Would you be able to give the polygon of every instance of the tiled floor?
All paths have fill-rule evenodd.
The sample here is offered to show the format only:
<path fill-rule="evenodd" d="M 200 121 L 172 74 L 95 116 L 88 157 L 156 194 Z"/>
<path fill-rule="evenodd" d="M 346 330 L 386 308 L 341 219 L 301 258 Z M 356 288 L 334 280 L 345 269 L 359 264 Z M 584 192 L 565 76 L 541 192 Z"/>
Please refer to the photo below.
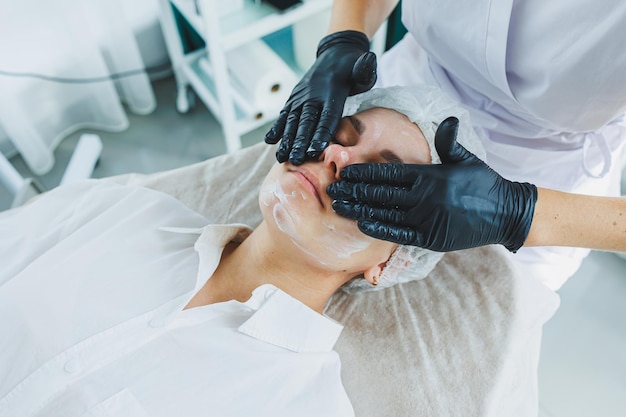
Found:
<path fill-rule="evenodd" d="M 581 270 L 559 291 L 562 303 L 554 318 L 545 326 L 542 356 L 539 372 L 541 417 L 626 417 L 626 260 L 609 253 L 593 252 L 585 261 Z M 129 115 L 131 128 L 121 133 L 96 132 L 102 139 L 104 146 L 100 161 L 94 172 L 94 178 L 130 172 L 150 173 L 182 166 L 224 153 L 225 147 L 219 126 L 200 102 L 189 114 L 181 115 L 175 111 L 175 92 L 172 78 L 155 82 L 158 105 L 157 111 L 148 116 Z M 57 163 L 52 172 L 38 179 L 45 187 L 52 188 L 58 184 L 80 134 L 86 131 L 81 131 L 70 136 L 62 142 L 56 152 Z M 267 126 L 247 135 L 242 139 L 245 146 L 261 141 Z M 0 211 L 9 207 L 11 199 L 7 191 L 0 187 Z M 30 175 L 20 157 L 10 160 L 24 176 Z"/>

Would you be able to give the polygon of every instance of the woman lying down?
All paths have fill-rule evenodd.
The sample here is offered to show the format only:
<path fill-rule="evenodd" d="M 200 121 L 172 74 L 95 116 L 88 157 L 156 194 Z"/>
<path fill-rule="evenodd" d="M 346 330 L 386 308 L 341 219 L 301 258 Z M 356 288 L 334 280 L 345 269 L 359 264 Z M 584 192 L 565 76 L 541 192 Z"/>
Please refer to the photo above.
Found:
<path fill-rule="evenodd" d="M 350 416 L 354 414 L 340 377 L 340 360 L 333 347 L 343 327 L 322 314 L 325 304 L 337 289 L 379 288 L 427 275 L 441 255 L 373 239 L 359 232 L 356 223 L 334 214 L 325 188 L 339 177 L 340 168 L 358 162 L 401 162 L 427 164 L 438 160 L 433 144 L 437 123 L 452 114 L 460 118 L 463 130 L 466 115 L 432 89 L 419 89 L 410 94 L 404 89 L 373 90 L 350 99 L 333 144 L 315 161 L 299 166 L 276 164 L 266 177 L 258 198 L 264 220 L 254 231 L 243 225 L 207 225 L 207 220 L 168 195 L 142 187 L 117 185 L 101 180 L 85 181 L 53 189 L 29 204 L 0 214 L 0 417 L 53 416 Z M 477 153 L 478 139 L 466 132 L 459 136 L 470 150 Z"/>

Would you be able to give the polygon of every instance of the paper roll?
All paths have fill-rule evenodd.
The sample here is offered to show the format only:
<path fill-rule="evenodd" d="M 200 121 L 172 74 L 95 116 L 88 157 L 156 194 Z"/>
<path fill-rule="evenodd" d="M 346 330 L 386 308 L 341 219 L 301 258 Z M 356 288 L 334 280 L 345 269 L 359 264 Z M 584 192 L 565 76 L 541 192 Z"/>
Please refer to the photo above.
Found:
<path fill-rule="evenodd" d="M 237 84 L 236 88 L 240 89 L 250 101 L 251 106 L 260 111 L 280 109 L 284 105 L 297 81 L 295 74 L 281 58 L 262 40 L 255 40 L 226 53 L 227 63 L 233 82 Z"/>

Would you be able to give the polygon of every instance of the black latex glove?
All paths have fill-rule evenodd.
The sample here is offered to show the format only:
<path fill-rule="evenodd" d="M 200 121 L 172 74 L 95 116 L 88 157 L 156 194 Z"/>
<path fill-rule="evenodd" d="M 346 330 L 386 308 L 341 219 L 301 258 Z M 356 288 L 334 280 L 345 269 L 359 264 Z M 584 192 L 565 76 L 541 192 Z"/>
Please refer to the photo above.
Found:
<path fill-rule="evenodd" d="M 369 236 L 402 244 L 412 245 L 443 252 L 491 244 L 501 244 L 514 253 L 523 245 L 529 231 L 537 198 L 537 190 L 533 184 L 512 182 L 503 178 L 473 154 L 456 142 L 458 119 L 451 117 L 441 123 L 436 133 L 435 144 L 443 165 L 363 164 L 350 165 L 341 171 L 342 181 L 328 185 L 327 192 L 334 199 L 333 208 L 338 214 L 358 221 L 359 229 Z"/>
<path fill-rule="evenodd" d="M 343 107 L 347 96 L 370 90 L 376 81 L 376 55 L 369 51 L 369 41 L 366 35 L 357 31 L 343 31 L 328 35 L 321 40 L 318 46 L 316 61 L 295 87 L 273 126 L 266 135 L 265 142 L 273 145 L 282 139 L 276 154 L 278 162 L 289 161 L 293 164 L 300 165 L 307 159 L 317 159 L 331 141 L 342 115 Z"/>

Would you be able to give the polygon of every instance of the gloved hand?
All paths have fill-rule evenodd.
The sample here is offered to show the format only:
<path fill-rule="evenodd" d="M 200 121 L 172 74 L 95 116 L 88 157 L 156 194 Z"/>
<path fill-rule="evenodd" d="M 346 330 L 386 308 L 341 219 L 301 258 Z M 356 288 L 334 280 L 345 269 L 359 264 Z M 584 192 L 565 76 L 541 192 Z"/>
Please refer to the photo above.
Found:
<path fill-rule="evenodd" d="M 328 194 L 334 199 L 333 208 L 338 214 L 358 221 L 359 229 L 369 236 L 398 243 L 423 247 L 431 250 L 444 252 L 491 244 L 501 244 L 514 253 L 523 245 L 528 234 L 532 220 L 537 196 L 537 188 L 533 184 L 512 182 L 503 178 L 473 154 L 456 142 L 458 119 L 451 117 L 441 123 L 436 132 L 435 145 L 443 165 L 363 164 L 350 165 L 341 171 L 341 180 L 326 187 Z"/>
<path fill-rule="evenodd" d="M 369 41 L 366 35 L 357 31 L 342 31 L 325 36 L 318 45 L 317 58 L 313 65 L 295 87 L 273 126 L 266 135 L 265 142 L 273 145 L 282 139 L 276 155 L 279 162 L 289 160 L 292 164 L 301 165 L 307 158 L 316 159 L 328 145 L 339 123 L 347 96 L 366 91 L 372 88 L 376 80 L 376 55 L 369 51 Z"/>

